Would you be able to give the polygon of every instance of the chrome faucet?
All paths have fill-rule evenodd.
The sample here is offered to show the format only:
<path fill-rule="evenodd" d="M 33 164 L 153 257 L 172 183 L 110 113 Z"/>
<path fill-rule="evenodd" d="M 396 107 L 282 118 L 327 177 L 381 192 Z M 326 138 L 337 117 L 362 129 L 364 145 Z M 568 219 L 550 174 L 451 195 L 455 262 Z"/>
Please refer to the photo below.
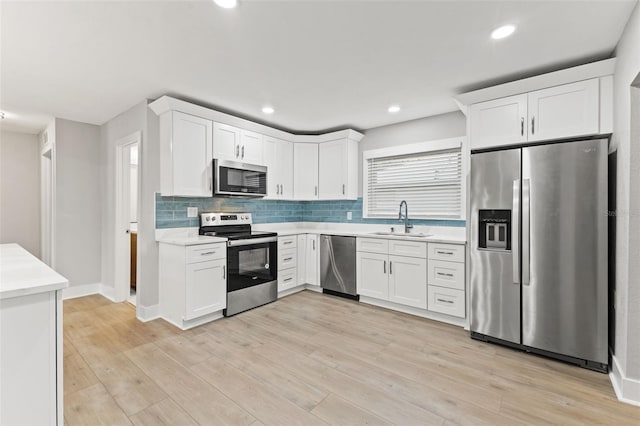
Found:
<path fill-rule="evenodd" d="M 400 204 L 399 211 L 399 215 L 398 220 L 400 221 L 404 220 L 404 223 L 405 233 L 409 233 L 411 228 L 413 228 L 413 225 L 409 223 L 408 208 L 407 202 L 403 199 Z M 403 204 L 405 208 L 404 214 L 403 216 L 402 210 Z"/>

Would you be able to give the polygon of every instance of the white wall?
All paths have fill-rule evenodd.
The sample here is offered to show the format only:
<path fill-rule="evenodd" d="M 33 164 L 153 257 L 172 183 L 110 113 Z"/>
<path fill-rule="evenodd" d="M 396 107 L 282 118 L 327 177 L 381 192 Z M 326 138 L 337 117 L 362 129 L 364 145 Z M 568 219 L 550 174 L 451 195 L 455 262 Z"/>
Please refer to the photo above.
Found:
<path fill-rule="evenodd" d="M 371 129 L 364 131 L 364 137 L 359 144 L 358 165 L 358 193 L 361 198 L 362 194 L 362 155 L 363 151 L 381 148 L 455 137 L 466 135 L 466 117 L 459 111 L 419 119 Z"/>
<path fill-rule="evenodd" d="M 39 143 L 37 135 L 11 132 L 3 130 L 0 134 L 0 243 L 17 243 L 36 256 L 40 257 L 40 166 Z"/>
<path fill-rule="evenodd" d="M 55 254 L 55 269 L 68 279 L 71 287 L 89 284 L 99 284 L 101 280 L 101 231 L 100 223 L 103 203 L 100 185 L 99 160 L 99 126 L 60 119 L 55 119 L 56 139 L 56 206 L 55 225 L 56 229 Z"/>
<path fill-rule="evenodd" d="M 158 122 L 157 117 L 148 109 L 146 99 L 101 126 L 101 186 L 107 208 L 102 218 L 103 255 L 102 260 L 102 281 L 105 286 L 114 287 L 115 250 L 115 158 L 117 141 L 137 131 L 141 132 L 141 143 L 139 147 L 139 166 L 141 173 L 141 194 L 138 209 L 138 237 L 137 241 L 138 269 L 137 291 L 138 295 L 138 308 L 144 309 L 158 304 L 158 248 L 155 239 L 155 192 L 159 190 L 159 169 Z"/>
<path fill-rule="evenodd" d="M 622 371 L 629 378 L 640 379 L 640 322 L 639 296 L 640 290 L 640 233 L 640 140 L 631 140 L 631 107 L 630 86 L 640 72 L 640 8 L 637 4 L 616 49 L 617 60 L 614 81 L 614 113 L 615 117 L 612 141 L 612 149 L 618 150 L 617 179 L 617 208 L 616 225 L 617 229 L 616 252 L 616 321 L 615 356 Z"/>

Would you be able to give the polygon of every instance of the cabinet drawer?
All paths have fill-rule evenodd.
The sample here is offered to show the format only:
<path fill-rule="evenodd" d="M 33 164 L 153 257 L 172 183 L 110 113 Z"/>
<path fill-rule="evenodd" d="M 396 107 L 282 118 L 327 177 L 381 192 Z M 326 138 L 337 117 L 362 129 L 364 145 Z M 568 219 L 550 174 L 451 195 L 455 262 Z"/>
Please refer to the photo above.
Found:
<path fill-rule="evenodd" d="M 212 244 L 205 244 L 201 245 L 187 246 L 186 251 L 186 262 L 191 263 L 226 258 L 226 243 L 214 243 Z"/>
<path fill-rule="evenodd" d="M 356 250 L 359 251 L 374 253 L 387 254 L 389 253 L 389 240 L 385 239 L 366 238 L 362 238 L 358 237 L 356 240 Z"/>
<path fill-rule="evenodd" d="M 278 250 L 288 249 L 297 247 L 297 235 L 292 235 L 288 236 L 278 237 Z"/>
<path fill-rule="evenodd" d="M 453 316 L 463 318 L 465 317 L 465 294 L 464 290 L 459 290 L 436 286 L 428 285 L 428 298 L 427 309 L 434 312 L 437 312 Z"/>
<path fill-rule="evenodd" d="M 465 286 L 465 269 L 463 263 L 434 260 L 429 260 L 428 265 L 428 281 L 429 285 L 433 285 L 455 289 L 464 290 Z"/>
<path fill-rule="evenodd" d="M 427 257 L 427 243 L 411 241 L 397 240 L 390 240 L 389 243 L 389 254 L 392 255 L 403 256 L 416 257 L 426 259 Z"/>
<path fill-rule="evenodd" d="M 465 259 L 465 246 L 463 245 L 450 244 L 432 243 L 428 243 L 428 259 L 451 261 L 464 263 Z"/>
<path fill-rule="evenodd" d="M 295 268 L 297 264 L 297 248 L 293 247 L 295 248 L 290 248 L 279 250 L 278 255 L 278 270 L 284 270 L 288 269 Z"/>
<path fill-rule="evenodd" d="M 289 269 L 284 271 L 278 271 L 278 291 L 286 290 L 297 286 L 297 271 L 294 267 L 293 269 Z"/>

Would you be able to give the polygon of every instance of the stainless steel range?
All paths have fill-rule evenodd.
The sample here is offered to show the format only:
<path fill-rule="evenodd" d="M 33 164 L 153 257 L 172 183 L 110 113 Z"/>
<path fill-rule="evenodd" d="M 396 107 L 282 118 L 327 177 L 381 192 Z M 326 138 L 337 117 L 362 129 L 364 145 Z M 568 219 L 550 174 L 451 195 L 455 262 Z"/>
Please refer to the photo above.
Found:
<path fill-rule="evenodd" d="M 223 312 L 225 316 L 230 316 L 277 300 L 277 233 L 271 232 L 251 231 L 252 218 L 250 213 L 202 213 L 200 217 L 200 225 L 199 234 L 227 238 L 227 307 Z"/>

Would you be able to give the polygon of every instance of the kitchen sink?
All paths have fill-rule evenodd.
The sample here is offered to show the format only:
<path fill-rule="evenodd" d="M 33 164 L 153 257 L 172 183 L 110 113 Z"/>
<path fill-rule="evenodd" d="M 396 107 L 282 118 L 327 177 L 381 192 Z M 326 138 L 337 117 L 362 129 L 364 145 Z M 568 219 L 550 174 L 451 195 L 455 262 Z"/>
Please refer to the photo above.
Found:
<path fill-rule="evenodd" d="M 378 232 L 374 232 L 371 234 L 376 235 L 392 236 L 405 237 L 424 237 L 422 238 L 433 236 L 433 234 L 417 233 L 406 233 L 398 232 L 384 231 L 380 231 Z"/>

